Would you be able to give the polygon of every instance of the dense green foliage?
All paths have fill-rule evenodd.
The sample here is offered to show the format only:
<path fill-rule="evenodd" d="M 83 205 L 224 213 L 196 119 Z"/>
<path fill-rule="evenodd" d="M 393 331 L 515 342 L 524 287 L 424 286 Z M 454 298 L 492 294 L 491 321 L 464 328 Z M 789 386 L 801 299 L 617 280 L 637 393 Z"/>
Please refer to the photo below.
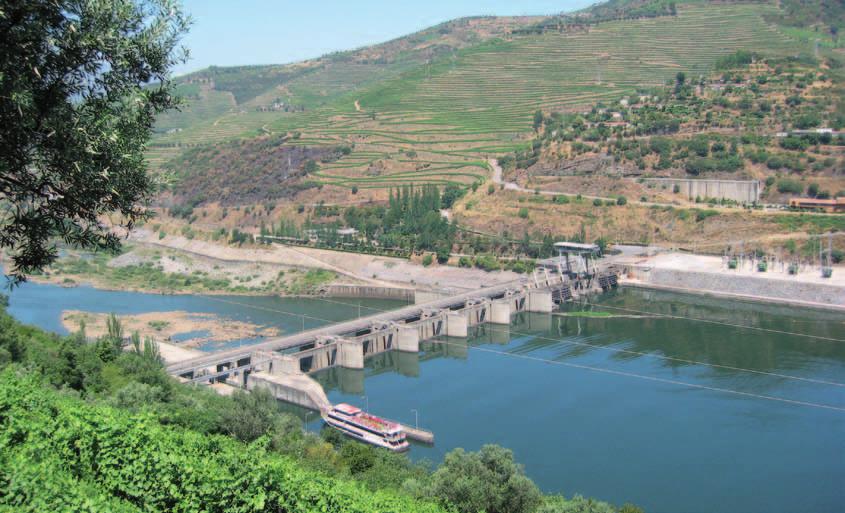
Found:
<path fill-rule="evenodd" d="M 120 213 L 128 226 L 147 215 L 142 204 L 152 194 L 152 183 L 145 171 L 143 152 L 150 136 L 155 115 L 177 105 L 168 73 L 182 58 L 177 45 L 189 22 L 173 0 L 89 2 L 62 0 L 34 0 L 25 2 L 2 0 L 0 8 L 0 203 L 9 204 L 0 221 L 0 248 L 11 252 L 12 272 L 18 280 L 56 260 L 57 254 L 53 236 L 82 247 L 119 248 L 119 238 L 100 223 L 100 216 L 114 212 Z"/>
<path fill-rule="evenodd" d="M 327 477 L 316 472 L 303 469 L 290 459 L 271 453 L 268 439 L 262 438 L 248 446 L 226 436 L 209 436 L 183 429 L 163 426 L 150 414 L 128 415 L 114 408 L 88 405 L 75 398 L 65 397 L 40 387 L 37 378 L 24 376 L 19 369 L 12 368 L 0 375 L 0 482 L 4 484 L 0 501 L 9 506 L 32 511 L 58 507 L 86 507 L 85 489 L 95 488 L 94 498 L 122 511 L 205 512 L 315 511 L 332 512 L 360 511 L 429 512 L 441 511 L 439 507 L 392 493 L 366 490 L 361 484 Z M 42 487 L 44 480 L 52 486 Z"/>
<path fill-rule="evenodd" d="M 440 262 L 448 260 L 455 237 L 454 227 L 440 213 L 440 209 L 450 207 L 456 199 L 464 194 L 464 190 L 455 186 L 447 186 L 442 190 L 432 184 L 417 188 L 406 186 L 391 192 L 388 206 L 376 205 L 344 208 L 319 205 L 313 210 L 315 218 L 307 222 L 304 228 L 313 232 L 321 246 L 373 253 L 396 248 L 409 252 L 433 251 Z M 302 238 L 302 231 L 282 220 L 274 234 Z M 341 236 L 336 231 L 344 225 L 359 231 L 357 236 Z"/>

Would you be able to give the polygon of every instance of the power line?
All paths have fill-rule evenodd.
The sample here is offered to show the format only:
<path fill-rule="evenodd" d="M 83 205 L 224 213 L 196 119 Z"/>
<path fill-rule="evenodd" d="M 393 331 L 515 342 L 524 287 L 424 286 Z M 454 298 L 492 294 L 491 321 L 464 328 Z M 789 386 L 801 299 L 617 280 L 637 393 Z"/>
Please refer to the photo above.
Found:
<path fill-rule="evenodd" d="M 616 370 L 556 360 L 480 347 L 465 346 L 442 340 L 434 340 L 433 343 L 450 345 L 458 347 L 467 347 L 479 351 L 579 369 L 604 373 L 687 387 L 786 403 L 845 412 L 843 407 L 797 400 L 724 388 L 698 384 L 623 371 Z M 216 301 L 290 315 L 300 315 L 308 318 L 326 322 L 337 322 L 332 320 L 298 314 L 219 298 L 208 297 Z M 763 374 L 789 379 L 812 382 L 837 386 L 845 386 L 841 383 L 823 381 L 782 374 L 768 373 L 764 371 L 757 371 L 735 367 L 734 370 Z M 614 351 L 627 352 L 631 351 L 621 349 L 552 339 L 547 340 L 568 344 L 585 345 L 597 348 L 602 348 Z M 319 300 L 349 306 L 358 306 L 353 304 L 319 298 L 313 298 Z M 537 338 L 545 338 L 540 336 L 510 331 L 508 333 Z M 651 353 L 638 353 L 644 356 L 650 356 L 668 359 L 675 359 Z M 691 363 L 707 366 L 717 365 L 687 360 Z M 371 307 L 366 307 L 374 310 L 387 311 Z"/>
<path fill-rule="evenodd" d="M 469 347 L 474 350 L 551 364 L 616 375 L 641 379 L 651 381 L 731 394 L 798 405 L 845 412 L 845 407 L 789 399 L 773 396 L 740 391 L 731 389 L 710 386 L 669 379 L 610 369 L 553 360 L 515 353 L 511 353 L 482 347 Z M 435 341 L 435 343 L 442 343 L 460 347 L 464 346 L 446 341 Z"/>

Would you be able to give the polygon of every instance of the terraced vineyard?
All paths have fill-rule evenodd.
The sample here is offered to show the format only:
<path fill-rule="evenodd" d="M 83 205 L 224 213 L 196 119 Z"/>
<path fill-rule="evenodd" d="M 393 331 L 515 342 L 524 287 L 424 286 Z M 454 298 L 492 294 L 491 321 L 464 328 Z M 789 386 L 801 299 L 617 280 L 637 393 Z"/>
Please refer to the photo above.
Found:
<path fill-rule="evenodd" d="M 679 9 L 677 16 L 603 23 L 585 33 L 526 36 L 507 41 L 498 40 L 459 52 L 455 58 L 439 62 L 431 71 L 420 70 L 377 88 L 362 98 L 361 105 L 366 108 L 418 117 L 423 114 L 431 124 L 459 126 L 473 133 L 501 130 L 525 130 L 534 108 L 555 109 L 584 105 L 604 100 L 613 100 L 640 87 L 661 85 L 681 70 L 693 74 L 706 72 L 717 58 L 739 49 L 752 48 L 775 54 L 797 53 L 797 43 L 763 22 L 762 15 L 773 7 L 757 5 L 690 5 Z"/>
<path fill-rule="evenodd" d="M 193 145 L 271 133 L 301 132 L 295 144 L 320 145 L 352 144 L 354 151 L 340 160 L 324 167 L 315 176 L 324 183 L 349 188 L 384 188 L 408 183 L 469 184 L 482 181 L 488 173 L 486 157 L 509 151 L 526 144 L 531 132 L 531 117 L 535 110 L 577 109 L 603 101 L 612 102 L 639 89 L 663 85 L 681 70 L 693 77 L 708 72 L 717 58 L 741 48 L 779 56 L 809 51 L 807 45 L 788 36 L 786 32 L 764 21 L 764 16 L 777 12 L 777 6 L 766 4 L 716 4 L 697 3 L 678 6 L 677 16 L 606 22 L 581 31 L 500 37 L 442 55 L 429 63 L 380 65 L 356 63 L 335 63 L 297 77 L 221 114 L 218 107 L 194 107 L 183 117 L 175 116 L 169 125 L 183 130 L 156 137 L 150 158 L 165 159 L 172 144 Z M 278 98 L 306 108 L 305 112 L 257 112 L 256 107 Z M 213 101 L 213 94 L 202 101 Z"/>

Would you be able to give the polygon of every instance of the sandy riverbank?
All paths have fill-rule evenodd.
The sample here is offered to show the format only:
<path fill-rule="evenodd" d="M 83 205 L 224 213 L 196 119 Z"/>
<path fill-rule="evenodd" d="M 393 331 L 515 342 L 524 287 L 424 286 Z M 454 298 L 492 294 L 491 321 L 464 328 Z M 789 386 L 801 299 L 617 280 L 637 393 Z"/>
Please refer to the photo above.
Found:
<path fill-rule="evenodd" d="M 254 324 L 233 320 L 207 313 L 193 313 L 182 311 L 170 311 L 118 316 L 126 336 L 137 331 L 142 338 L 149 337 L 157 341 L 172 343 L 184 348 L 195 348 L 208 341 L 222 342 L 250 338 L 277 336 L 279 332 L 276 328 L 259 326 Z M 74 332 L 79 329 L 80 322 L 84 321 L 86 335 L 90 337 L 98 337 L 107 333 L 106 321 L 108 314 L 70 310 L 62 312 L 62 325 L 69 331 Z M 195 334 L 178 343 L 173 341 L 187 334 Z"/>
<path fill-rule="evenodd" d="M 479 269 L 470 269 L 441 265 L 424 266 L 404 259 L 303 247 L 286 246 L 278 244 L 256 248 L 240 248 L 177 236 L 167 236 L 162 239 L 148 230 L 139 229 L 132 232 L 131 241 L 157 247 L 174 249 L 230 263 L 242 262 L 284 265 L 305 268 L 325 269 L 337 273 L 343 282 L 387 286 L 410 287 L 431 289 L 452 288 L 470 290 L 518 279 L 521 275 L 508 271 L 487 272 Z"/>

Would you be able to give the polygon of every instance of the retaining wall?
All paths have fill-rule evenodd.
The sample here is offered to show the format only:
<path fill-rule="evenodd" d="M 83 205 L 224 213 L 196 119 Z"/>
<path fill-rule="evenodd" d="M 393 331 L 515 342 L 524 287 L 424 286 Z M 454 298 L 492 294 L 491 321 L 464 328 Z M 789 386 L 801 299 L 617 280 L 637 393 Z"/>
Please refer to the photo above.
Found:
<path fill-rule="evenodd" d="M 679 186 L 681 194 L 685 194 L 691 201 L 697 197 L 704 198 L 726 199 L 736 201 L 740 203 L 753 203 L 759 201 L 760 195 L 760 183 L 755 180 L 742 181 L 738 180 L 718 180 L 667 178 L 645 178 L 643 183 L 650 184 L 665 185 L 669 187 Z"/>
<path fill-rule="evenodd" d="M 414 302 L 415 294 L 415 290 L 406 288 L 365 285 L 340 284 L 334 284 L 327 287 L 325 291 L 325 295 L 336 297 L 361 298 L 389 299 L 400 300 L 408 302 Z"/>
<path fill-rule="evenodd" d="M 267 388 L 278 399 L 307 408 L 319 411 L 327 410 L 331 405 L 321 385 L 309 377 L 303 374 L 289 374 L 273 375 L 266 372 L 255 372 L 250 375 L 246 385 L 248 390 L 252 390 L 256 388 Z"/>
<path fill-rule="evenodd" d="M 845 288 L 835 285 L 801 282 L 796 280 L 713 273 L 654 268 L 636 268 L 632 269 L 634 277 L 646 286 L 651 285 L 675 289 L 685 289 L 691 292 L 701 292 L 746 297 L 785 303 L 812 303 L 822 306 L 828 305 L 832 307 L 845 308 Z"/>

